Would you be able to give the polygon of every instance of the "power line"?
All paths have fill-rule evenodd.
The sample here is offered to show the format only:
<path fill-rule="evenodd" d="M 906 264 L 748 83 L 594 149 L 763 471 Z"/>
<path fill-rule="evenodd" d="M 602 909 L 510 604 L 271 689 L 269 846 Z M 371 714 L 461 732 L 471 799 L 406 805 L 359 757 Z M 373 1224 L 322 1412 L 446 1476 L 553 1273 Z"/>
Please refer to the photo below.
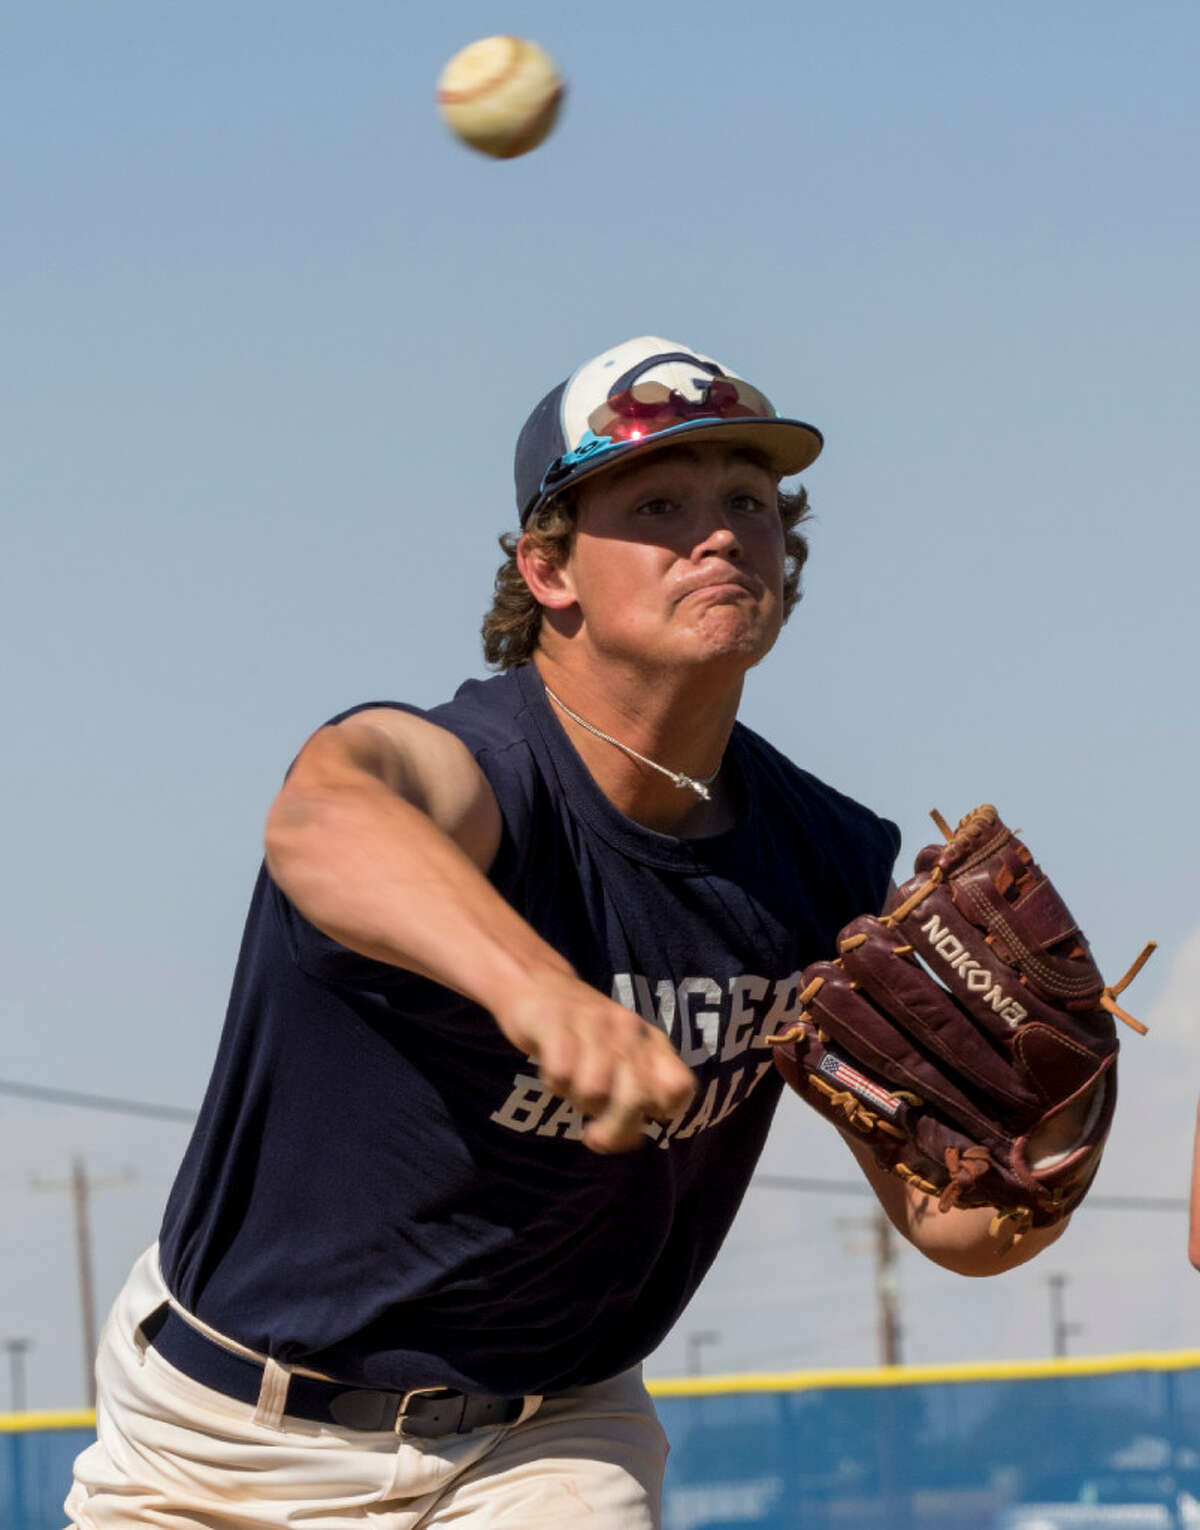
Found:
<path fill-rule="evenodd" d="M 839 1180 L 770 1174 L 756 1174 L 750 1188 L 796 1190 L 823 1193 L 873 1195 L 873 1191 L 867 1181 Z M 1166 1197 L 1123 1195 L 1106 1195 L 1094 1193 L 1085 1198 L 1081 1209 L 1138 1210 L 1179 1212 L 1188 1209 L 1188 1200 L 1184 1197 Z"/>
<path fill-rule="evenodd" d="M 784 1189 L 836 1194 L 863 1194 L 874 1195 L 870 1185 L 864 1180 L 857 1181 L 775 1175 L 767 1173 L 754 1175 L 750 1188 Z"/>
<path fill-rule="evenodd" d="M 1190 1202 L 1185 1197 L 1163 1197 L 1124 1195 L 1112 1195 L 1090 1194 L 1082 1204 L 1082 1209 L 1092 1206 L 1098 1209 L 1172 1211 L 1186 1211 Z"/>
<path fill-rule="evenodd" d="M 192 1122 L 198 1113 L 191 1109 L 0 1080 L 0 1093 L 74 1107 L 96 1109 L 157 1119 Z M 796 1190 L 814 1193 L 873 1195 L 873 1191 L 865 1180 L 843 1180 L 764 1173 L 755 1175 L 751 1188 Z M 1093 1193 L 1082 1204 L 1097 1209 L 1120 1210 L 1185 1211 L 1189 1204 L 1186 1198 L 1125 1195 L 1106 1195 Z"/>
<path fill-rule="evenodd" d="M 124 1099 L 0 1080 L 0 1093 L 57 1104 L 167 1120 L 194 1122 L 197 1116 L 194 1110 L 142 1101 Z"/>

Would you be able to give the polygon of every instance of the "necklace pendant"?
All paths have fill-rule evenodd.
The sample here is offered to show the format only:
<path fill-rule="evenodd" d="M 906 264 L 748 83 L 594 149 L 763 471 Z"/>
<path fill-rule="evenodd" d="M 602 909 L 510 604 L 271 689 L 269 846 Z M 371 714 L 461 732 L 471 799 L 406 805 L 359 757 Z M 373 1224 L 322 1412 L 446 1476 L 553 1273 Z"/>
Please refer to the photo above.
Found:
<path fill-rule="evenodd" d="M 699 796 L 703 801 L 711 801 L 711 794 L 706 784 L 689 777 L 681 772 L 674 775 L 675 786 L 681 789 L 686 788 L 691 790 Z"/>

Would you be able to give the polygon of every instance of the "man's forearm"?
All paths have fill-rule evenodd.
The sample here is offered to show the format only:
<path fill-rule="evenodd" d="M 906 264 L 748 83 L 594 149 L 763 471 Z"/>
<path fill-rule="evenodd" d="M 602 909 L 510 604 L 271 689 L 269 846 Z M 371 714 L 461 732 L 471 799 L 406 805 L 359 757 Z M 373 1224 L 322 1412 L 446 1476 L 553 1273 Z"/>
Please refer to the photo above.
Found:
<path fill-rule="evenodd" d="M 913 1189 L 879 1167 L 867 1146 L 843 1134 L 876 1194 L 887 1216 L 904 1238 L 935 1264 L 966 1277 L 983 1277 L 1003 1273 L 1030 1260 L 1063 1235 L 1070 1218 L 1046 1228 L 1031 1229 L 1008 1247 L 1009 1235 L 1002 1226 L 994 1236 L 990 1231 L 995 1213 L 989 1208 L 939 1210 L 935 1200 Z"/>
<path fill-rule="evenodd" d="M 1193 1148 L 1193 1160 L 1190 1193 L 1189 1232 L 1188 1251 L 1190 1262 L 1200 1270 L 1200 1104 L 1198 1106 Z"/>

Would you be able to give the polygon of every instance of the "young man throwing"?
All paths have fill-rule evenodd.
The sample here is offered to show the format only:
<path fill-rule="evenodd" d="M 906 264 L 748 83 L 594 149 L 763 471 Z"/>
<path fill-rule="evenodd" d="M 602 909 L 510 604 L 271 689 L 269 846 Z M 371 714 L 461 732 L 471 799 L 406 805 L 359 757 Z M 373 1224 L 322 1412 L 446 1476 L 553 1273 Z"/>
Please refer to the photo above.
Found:
<path fill-rule="evenodd" d="M 108 1323 L 99 1360 L 99 1442 L 81 1456 L 67 1510 L 81 1530 L 127 1527 L 552 1530 L 585 1513 L 593 1530 L 657 1527 L 665 1445 L 638 1368 L 676 1321 L 716 1254 L 753 1172 L 781 1086 L 766 1039 L 796 1019 L 802 968 L 831 952 L 845 922 L 884 903 L 899 838 L 894 826 L 798 769 L 736 720 L 745 673 L 772 648 L 798 589 L 804 499 L 777 486 L 815 460 L 822 438 L 703 354 L 644 337 L 589 361 L 535 409 L 516 448 L 521 537 L 510 539 L 484 641 L 502 672 L 429 712 L 375 703 L 337 718 L 306 743 L 275 802 L 214 1074 L 166 1211 L 159 1245 L 140 1260 Z M 926 1199 L 865 1164 L 892 1219 L 930 1258 L 968 1273 L 996 1272 L 1036 1252 L 1058 1229 L 1034 1233 L 1002 1255 L 980 1210 L 927 1215 Z"/>

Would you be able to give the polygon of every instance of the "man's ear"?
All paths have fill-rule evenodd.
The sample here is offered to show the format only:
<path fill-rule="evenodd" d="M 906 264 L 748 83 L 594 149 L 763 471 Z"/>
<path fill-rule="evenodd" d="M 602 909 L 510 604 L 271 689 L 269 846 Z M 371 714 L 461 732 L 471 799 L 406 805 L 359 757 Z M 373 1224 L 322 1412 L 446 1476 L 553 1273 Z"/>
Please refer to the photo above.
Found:
<path fill-rule="evenodd" d="M 573 584 L 567 564 L 552 559 L 533 537 L 526 533 L 519 540 L 516 551 L 517 567 L 534 598 L 542 607 L 563 612 L 575 604 L 576 598 Z"/>

